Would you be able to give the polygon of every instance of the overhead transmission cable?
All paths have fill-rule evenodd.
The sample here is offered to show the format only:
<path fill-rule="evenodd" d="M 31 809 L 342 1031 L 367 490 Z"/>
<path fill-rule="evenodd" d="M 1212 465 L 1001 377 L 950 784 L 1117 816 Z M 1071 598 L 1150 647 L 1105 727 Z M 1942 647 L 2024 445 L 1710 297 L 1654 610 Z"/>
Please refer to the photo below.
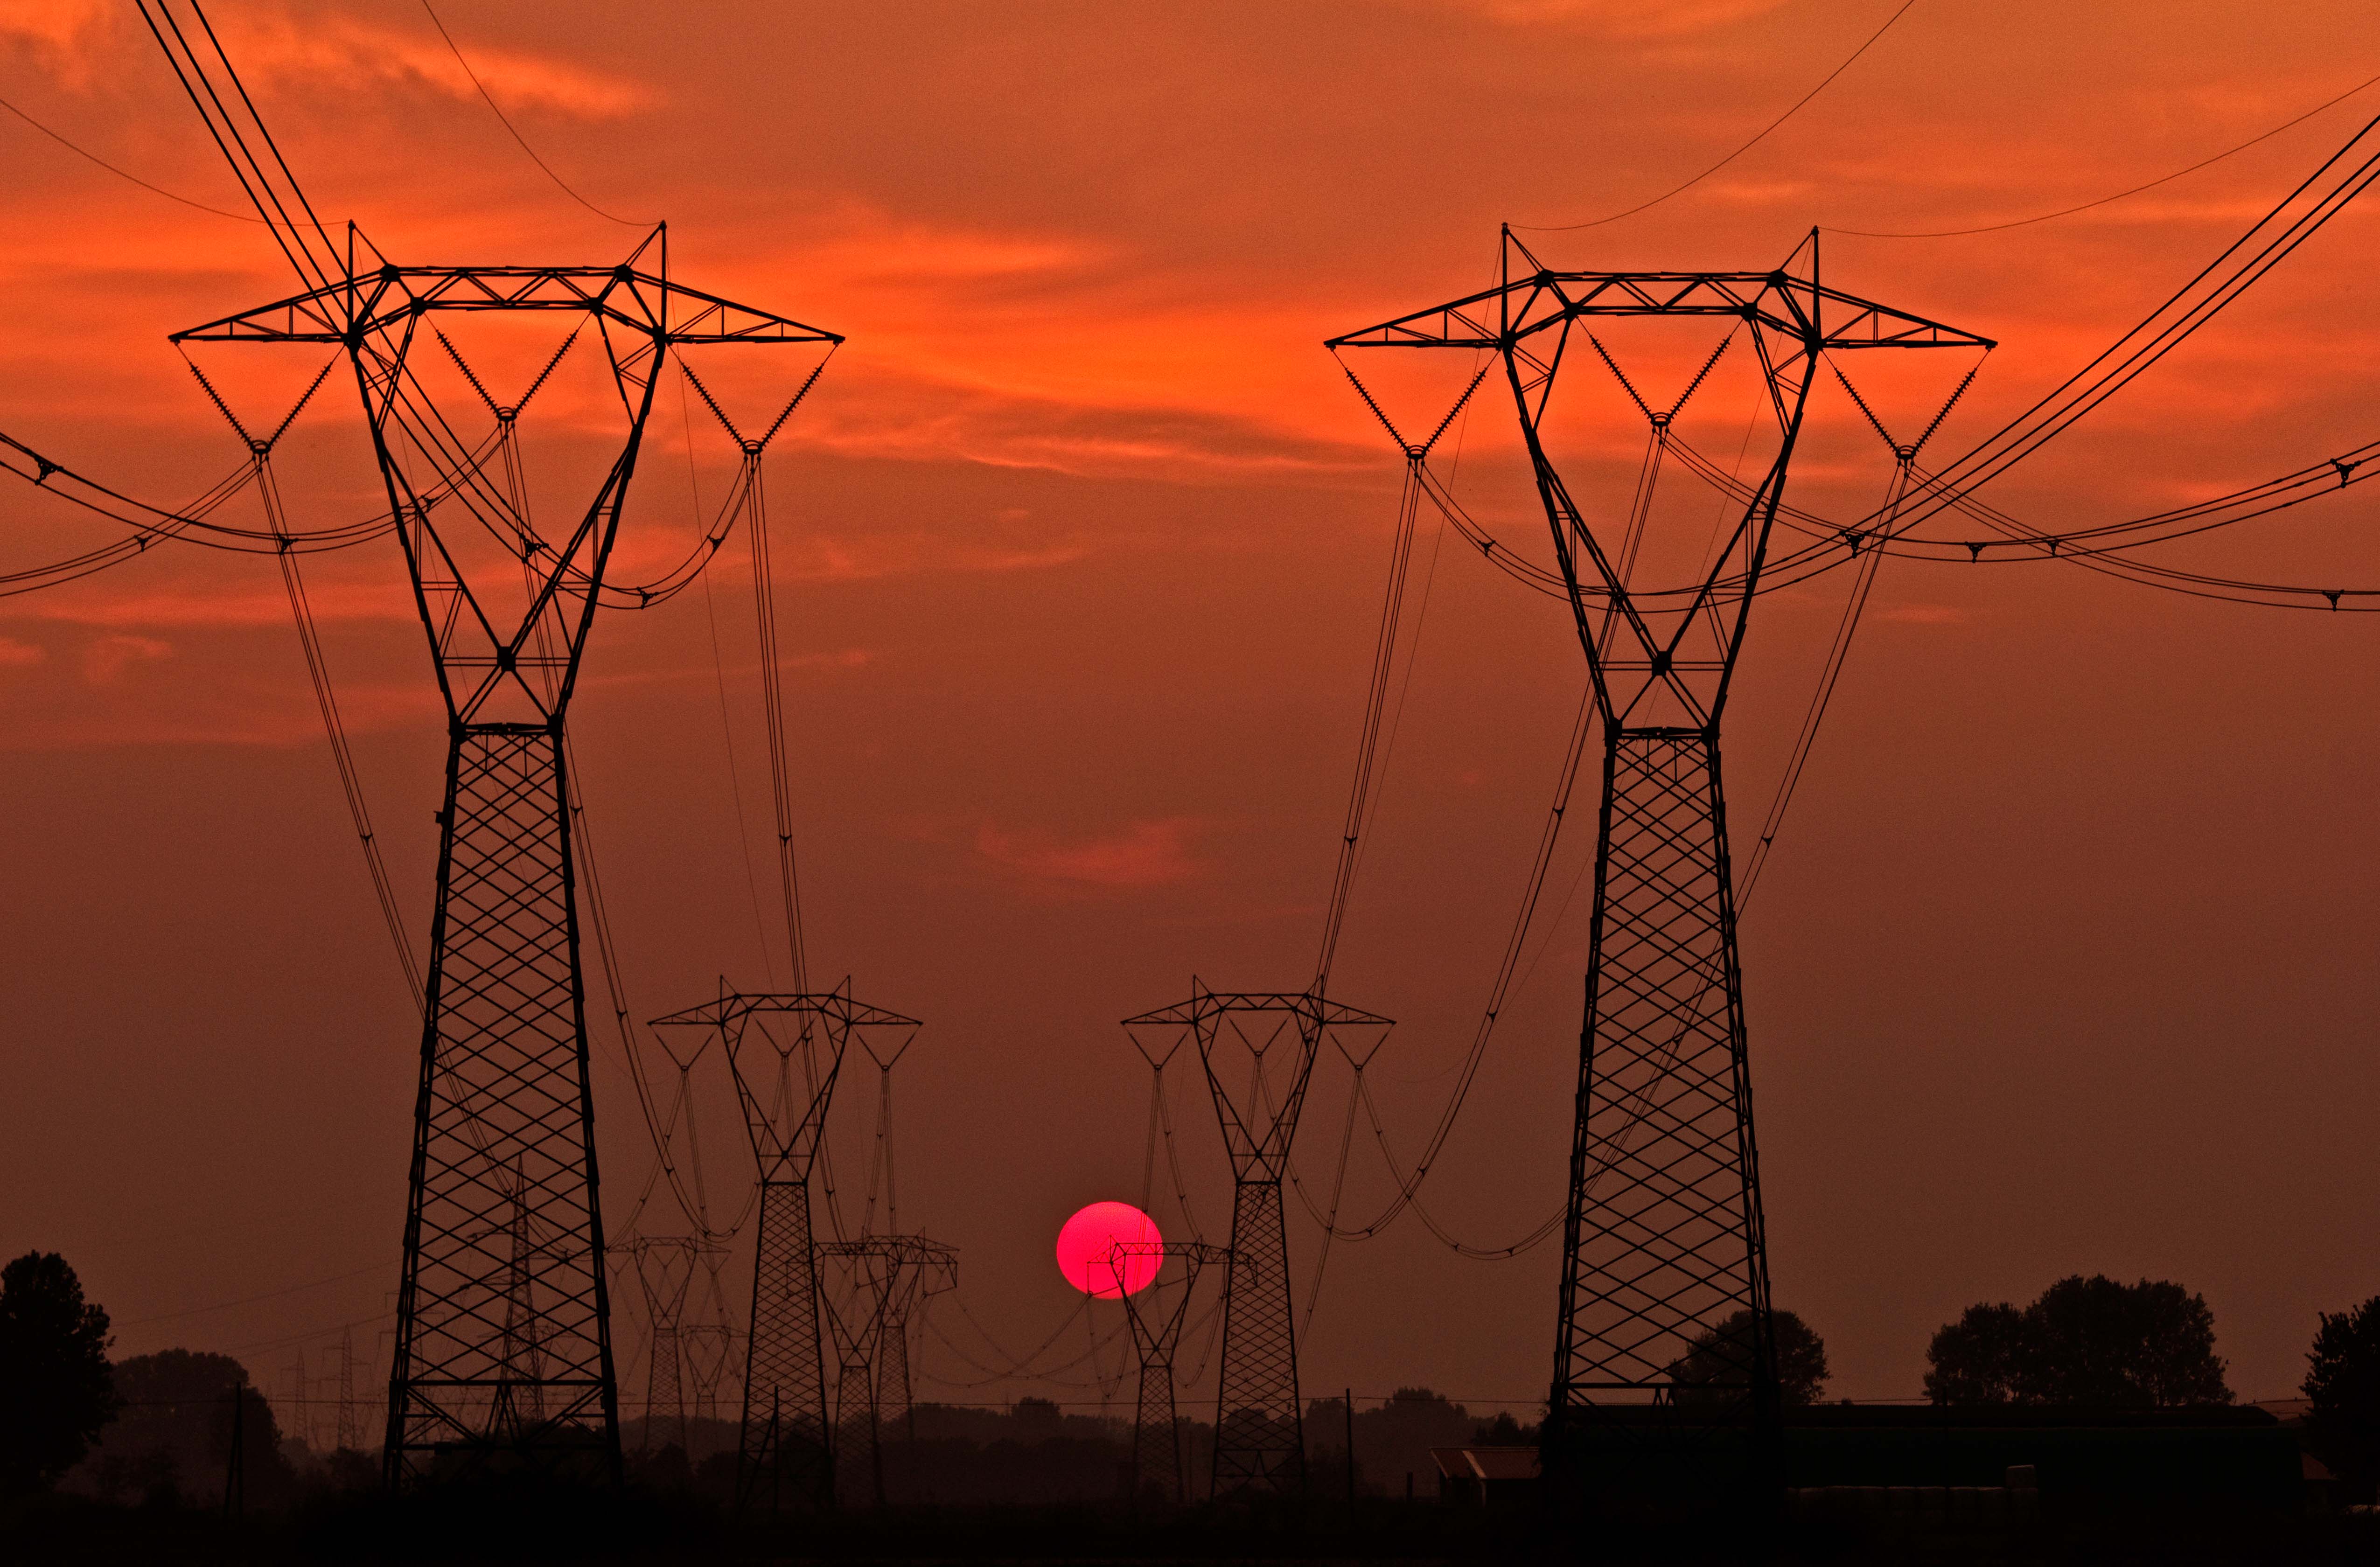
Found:
<path fill-rule="evenodd" d="M 260 217 L 227 211 L 188 198 L 152 183 L 100 157 L 51 128 L 6 99 L 0 99 L 0 106 L 44 136 L 107 172 L 165 199 L 210 214 L 251 224 L 263 222 Z"/>
<path fill-rule="evenodd" d="M 1810 103 L 1875 44 L 1916 4 L 1916 0 L 1906 0 L 1847 57 L 1802 97 L 1752 138 L 1696 175 L 1659 195 L 1632 207 L 1594 219 L 1568 225 L 1512 225 L 1534 232 L 1568 232 L 1600 226 L 1630 217 L 1661 204 L 1688 190 L 1722 169 L 1763 141 Z"/>
<path fill-rule="evenodd" d="M 1825 232 L 1852 237 L 1900 239 L 1951 237 L 1999 232 L 2037 225 L 2096 209 L 2155 188 L 2222 162 L 2312 119 L 2380 82 L 2378 74 L 2304 112 L 2229 148 L 2156 178 L 2100 198 L 2029 217 L 1962 228 L 1925 231 L 1876 231 L 1849 228 L 1831 225 L 1821 225 Z"/>
<path fill-rule="evenodd" d="M 199 6 L 190 6 L 241 106 L 237 113 L 195 54 L 188 34 L 162 0 L 140 0 L 142 14 L 213 137 L 302 281 L 327 288 L 334 267 L 346 271 Z M 540 541 L 526 514 L 527 499 L 509 442 L 511 421 L 500 417 L 496 446 L 505 456 L 508 493 L 499 493 L 484 480 L 484 460 L 466 446 L 432 400 L 421 395 L 408 369 L 391 362 L 382 370 L 390 385 L 392 416 L 438 468 L 440 482 L 501 541 L 519 550 L 524 568 Z M 699 1193 L 686 1192 L 673 1163 L 668 1138 L 644 1075 L 592 860 L 592 844 L 584 833 L 583 804 L 576 799 L 567 803 L 582 831 L 577 844 L 630 1076 L 664 1174 L 689 1220 L 711 1234 Z M 447 343 L 446 347 L 483 398 L 488 394 Z M 271 155 L 269 167 L 251 144 L 243 122 Z M 538 378 L 541 383 L 569 346 L 566 341 Z M 596 586 L 581 575 L 579 584 L 590 593 Z M 685 1107 L 683 1072 L 677 1111 Z"/>
<path fill-rule="evenodd" d="M 2380 123 L 2370 122 L 2238 239 L 2107 349 L 1937 475 L 1916 477 L 1912 461 L 1903 460 L 1884 506 L 1852 528 L 1837 528 L 1838 539 L 1856 560 L 1864 545 L 1871 552 L 1822 674 L 1821 683 L 1763 837 L 1773 837 L 1774 822 L 1789 800 L 1849 646 L 1879 552 L 1927 515 L 1969 500 L 1967 492 L 2031 455 L 2187 339 L 2380 176 L 2380 153 L 2350 163 L 2350 156 Z M 1362 1238 L 1411 1205 L 1428 1159 L 1416 1161 L 1411 1178 L 1397 1169 L 1382 1130 L 1381 1147 L 1398 1178 L 1398 1196 L 1375 1225 L 1343 1231 L 1318 1209 L 1315 1216 L 1340 1238 Z M 1460 508 L 1427 482 L 1426 463 L 1405 444 L 1412 476 L 1453 521 Z M 1475 1069 L 1468 1056 L 1439 1128 L 1448 1127 Z M 2298 200 L 2344 163 L 2348 166 L 2306 208 L 2280 223 Z M 1457 526 L 1493 560 L 1498 546 L 1466 517 Z M 1469 1248 L 1486 1255 L 1512 1255 L 1550 1233 L 1544 1226 L 1528 1240 L 1511 1248 Z M 1395 428 L 1357 381 L 1358 390 L 1395 437 Z M 1917 517 L 1906 516 L 1912 489 L 1925 496 Z M 1523 919 L 1541 889 L 1542 876 L 1534 876 Z M 1640 474 L 1632 528 L 1642 506 L 1646 478 Z M 2278 222 L 2280 227 L 2252 250 L 2252 241 Z M 2342 486 L 2353 470 L 2338 464 Z M 1750 869 L 1755 876 L 1762 856 L 1756 852 Z M 1860 409 L 1874 424 L 1876 417 L 1862 401 Z M 1929 438 L 1941 422 L 1939 415 L 1925 433 Z M 1962 382 L 1949 402 L 1956 402 L 1968 383 Z M 1518 557 L 1498 565 L 1512 572 Z M 1443 1135 L 1433 1137 L 1431 1158 Z M 2246 252 L 2228 273 L 2223 268 Z"/>
<path fill-rule="evenodd" d="M 585 209 L 608 221 L 626 226 L 648 229 L 653 225 L 620 218 L 594 205 L 561 177 L 531 146 L 496 102 L 428 0 L 421 0 L 424 11 L 487 106 L 524 152 L 552 183 Z"/>

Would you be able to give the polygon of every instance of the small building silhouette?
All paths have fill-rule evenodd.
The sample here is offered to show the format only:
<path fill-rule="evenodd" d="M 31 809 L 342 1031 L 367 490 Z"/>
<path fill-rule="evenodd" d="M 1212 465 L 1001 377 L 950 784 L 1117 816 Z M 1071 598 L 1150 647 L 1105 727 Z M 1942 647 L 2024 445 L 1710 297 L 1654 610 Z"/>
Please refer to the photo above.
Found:
<path fill-rule="evenodd" d="M 1438 1472 L 1439 1500 L 1451 1504 L 1484 1506 L 1527 1499 L 1535 1494 L 1540 1483 L 1539 1452 L 1535 1446 L 1489 1445 L 1482 1446 L 1434 1447 L 1429 1451 Z"/>

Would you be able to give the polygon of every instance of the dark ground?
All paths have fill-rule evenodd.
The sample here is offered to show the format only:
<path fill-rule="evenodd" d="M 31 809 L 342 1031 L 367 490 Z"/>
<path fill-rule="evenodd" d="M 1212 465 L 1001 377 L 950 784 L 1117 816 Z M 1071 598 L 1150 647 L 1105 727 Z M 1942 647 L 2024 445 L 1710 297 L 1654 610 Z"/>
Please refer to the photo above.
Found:
<path fill-rule="evenodd" d="M 1398 1500 L 1188 1509 L 1162 1518 L 1133 1517 L 1121 1507 L 954 1507 L 853 1511 L 739 1522 L 687 1493 L 578 1491 L 545 1482 L 507 1480 L 395 1500 L 375 1493 L 315 1494 L 281 1514 L 232 1520 L 214 1509 L 159 1504 L 119 1506 L 68 1496 L 37 1499 L 0 1508 L 0 1561 L 13 1562 L 401 1562 L 845 1561 L 873 1562 L 1160 1562 L 1164 1561 L 1761 1563 L 1939 1563 L 1946 1567 L 2120 1563 L 2380 1563 L 2380 1518 L 2239 1516 L 2214 1510 L 2047 1516 L 2019 1532 L 1917 1533 L 1888 1526 L 1755 1525 L 1742 1517 L 1709 1509 L 1660 1523 L 1557 1523 L 1531 1506 L 1477 1510 Z"/>

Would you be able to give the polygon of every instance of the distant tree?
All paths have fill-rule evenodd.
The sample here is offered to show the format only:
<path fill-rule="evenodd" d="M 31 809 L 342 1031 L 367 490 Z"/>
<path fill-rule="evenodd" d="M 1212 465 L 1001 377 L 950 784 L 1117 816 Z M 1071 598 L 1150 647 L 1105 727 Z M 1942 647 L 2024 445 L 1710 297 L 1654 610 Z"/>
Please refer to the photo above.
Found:
<path fill-rule="evenodd" d="M 1687 1355 L 1668 1368 L 1675 1396 L 1682 1403 L 1700 1403 L 1734 1395 L 1718 1391 L 1730 1385 L 1741 1387 L 1748 1381 L 1752 1356 L 1753 1317 L 1749 1309 L 1737 1312 L 1696 1339 Z M 1814 1404 L 1822 1394 L 1830 1371 L 1822 1339 L 1794 1312 L 1779 1310 L 1771 1313 L 1777 1369 L 1783 1403 L 1790 1407 Z"/>
<path fill-rule="evenodd" d="M 1359 1407 L 1356 1418 L 1356 1448 L 1364 1464 L 1389 1491 L 1402 1491 L 1409 1475 L 1417 1488 L 1434 1485 L 1431 1448 L 1462 1446 L 1477 1440 L 1477 1421 L 1467 1408 L 1425 1387 L 1402 1387 L 1378 1407 Z"/>
<path fill-rule="evenodd" d="M 2021 1403 L 2130 1407 L 2168 1407 L 2232 1402 L 2224 1379 L 2225 1362 L 2216 1354 L 2212 1315 L 2204 1298 L 2173 1282 L 2143 1281 L 2126 1286 L 2099 1274 L 2086 1279 L 2077 1274 L 2052 1284 L 2027 1310 L 2018 1388 Z"/>
<path fill-rule="evenodd" d="M 1508 1411 L 1501 1411 L 1489 1420 L 1477 1423 L 1472 1434 L 1472 1444 L 1482 1446 L 1514 1446 L 1534 1445 L 1540 1439 L 1541 1427 L 1535 1423 L 1524 1425 Z"/>
<path fill-rule="evenodd" d="M 234 1398 L 238 1399 L 245 1492 L 249 1506 L 276 1507 L 295 1490 L 295 1476 L 282 1452 L 283 1440 L 273 1413 L 240 1362 L 224 1354 L 173 1349 L 127 1359 L 115 1367 L 115 1383 L 126 1403 L 122 1415 L 107 1431 L 99 1451 L 96 1483 L 103 1492 L 115 1488 L 159 1499 L 178 1491 L 185 1500 L 220 1500 L 230 1456 Z"/>
<path fill-rule="evenodd" d="M 1928 1399 L 1940 1405 L 2005 1404 L 2015 1399 L 2023 1314 L 2010 1303 L 1970 1306 L 1956 1323 L 1947 1324 L 1935 1333 L 1927 1350 L 1929 1367 L 1924 1385 Z"/>
<path fill-rule="evenodd" d="M 2340 1314 L 2321 1314 L 2301 1390 L 2310 1405 L 2302 1426 L 2306 1447 L 2335 1474 L 2355 1500 L 2370 1500 L 2380 1482 L 2380 1295 Z"/>
<path fill-rule="evenodd" d="M 86 1302 L 73 1269 L 58 1254 L 31 1252 L 0 1267 L 0 1494 L 18 1494 L 45 1487 L 80 1459 L 115 1412 L 116 1401 L 106 1356 L 109 1319 L 103 1309 Z"/>
<path fill-rule="evenodd" d="M 2126 1286 L 2106 1277 L 2074 1275 L 2054 1283 L 2021 1312 L 2006 1304 L 1972 1306 L 1958 1321 L 1938 1330 L 1928 1349 L 1927 1395 L 1938 1403 L 1997 1403 L 2145 1408 L 2231 1403 L 2223 1360 L 2215 1354 L 2212 1315 L 2203 1297 L 2169 1282 L 2143 1281 Z"/>

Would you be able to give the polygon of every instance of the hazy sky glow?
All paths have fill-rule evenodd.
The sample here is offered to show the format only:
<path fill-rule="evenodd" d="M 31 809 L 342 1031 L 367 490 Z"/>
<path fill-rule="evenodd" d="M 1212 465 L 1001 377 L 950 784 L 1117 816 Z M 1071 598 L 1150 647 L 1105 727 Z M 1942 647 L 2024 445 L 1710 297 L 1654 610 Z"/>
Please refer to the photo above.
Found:
<path fill-rule="evenodd" d="M 892 1078 L 899 1221 L 960 1248 L 960 1300 L 933 1319 L 978 1362 L 1040 1342 L 1079 1300 L 1049 1263 L 1055 1227 L 1096 1198 L 1140 1202 L 1172 1238 L 1222 1240 L 1231 1195 L 1211 1108 L 1187 1060 L 1168 1072 L 1189 1214 L 1150 1136 L 1149 1072 L 1116 1021 L 1211 986 L 1295 990 L 1309 974 L 1335 852 L 1396 504 L 1397 458 L 1320 340 L 1487 285 L 1500 224 L 1573 224 L 1657 195 L 1743 141 L 1876 29 L 1890 0 L 1115 6 L 446 4 L 439 13 L 522 133 L 597 207 L 669 225 L 674 275 L 850 335 L 774 456 L 771 488 L 813 972 L 927 1024 Z M 2380 1292 L 2380 1159 L 2372 1138 L 2378 620 L 2202 604 L 2053 565 L 1980 568 L 1890 562 L 1742 936 L 1776 1297 L 1826 1335 L 1840 1396 L 1915 1397 L 1928 1334 L 1974 1299 L 2025 1299 L 2068 1271 L 2173 1278 L 2206 1294 L 2243 1397 L 2291 1391 L 2317 1312 Z M 7 821 L 0 1242 L 64 1250 L 118 1322 L 118 1350 L 231 1349 L 274 1386 L 295 1355 L 377 1333 L 395 1277 L 418 1037 L 356 848 L 271 561 L 170 547 L 69 588 L 0 601 L 0 818 Z M 2362 6 L 1920 4 L 1776 136 L 1685 195 L 1622 224 L 1526 237 L 1559 266 L 1767 268 L 1812 227 L 1928 231 L 1999 222 L 2086 201 L 2207 157 L 2356 84 Z M 1399 1021 L 1369 1076 L 1400 1159 L 1427 1136 L 1485 999 L 1585 677 L 1562 606 L 1524 592 L 1424 518 L 1427 604 L 1332 994 Z M 573 723 L 635 1014 L 782 981 L 749 579 L 739 544 L 703 589 L 598 623 Z M 164 334 L 291 291 L 264 232 L 129 186 L 0 113 L 12 221 L 0 233 L 0 431 L 161 505 L 199 493 L 240 456 Z M 498 125 L 412 0 L 222 7 L 225 42 L 324 219 L 354 219 L 395 260 L 608 261 L 638 239 L 557 190 Z M 2180 353 L 1988 493 L 2053 532 L 2227 492 L 2374 439 L 2370 205 L 2352 209 Z M 1828 282 L 1999 340 L 1942 442 L 1961 450 L 2119 334 L 2380 107 L 2380 88 L 2192 177 L 2068 220 L 1956 239 L 1826 238 Z M 1331 1248 L 1302 1351 L 1309 1391 L 1426 1383 L 1477 1403 L 1543 1396 L 1559 1241 L 1498 1265 L 1460 1260 L 1409 1215 L 1378 1240 Z M 1493 1245 L 1532 1231 L 1560 1201 L 1585 957 L 1588 813 L 1575 811 L 1521 988 L 1426 1200 L 1461 1239 Z M 309 581 L 384 846 L 418 942 L 428 921 L 443 730 L 399 557 L 387 544 L 310 560 Z M 0 97 L 144 180 L 232 211 L 238 192 L 130 7 L 0 0 Z M 1833 576 L 1762 601 L 1728 722 L 1738 828 L 1767 807 L 1849 584 Z M 681 555 L 731 469 L 717 431 L 664 394 L 614 572 L 647 577 Z M 2281 581 L 2380 586 L 2362 489 L 2157 557 Z M 304 527 L 380 506 L 352 394 L 334 380 L 290 433 L 283 482 Z M 1500 537 L 1544 554 L 1507 402 L 1484 396 L 1448 440 L 1458 492 Z M 674 1231 L 613 1036 L 597 1032 L 608 1221 Z M 1872 504 L 1884 474 L 1856 410 L 1828 392 L 1793 497 L 1829 514 Z M 0 494 L 0 571 L 107 542 L 102 527 L 21 486 Z M 999 1383 L 929 1333 L 920 1398 L 1101 1397 L 1090 1362 L 1038 1384 Z M 1323 1062 L 1299 1140 L 1305 1194 L 1327 1205 L 1350 1118 L 1346 1063 Z M 856 1063 L 833 1129 L 841 1201 L 862 1204 L 880 1084 Z M 749 1176 L 733 1106 L 706 1063 L 694 1080 L 714 1203 Z M 534 477 L 562 496 L 593 443 L 562 383 Z M 1356 1117 L 1342 1212 L 1367 1218 L 1392 1184 Z M 1581 424 L 1581 473 L 1625 479 L 1642 430 Z M 260 407 L 311 378 L 296 358 L 222 370 Z M 1301 1312 L 1320 1249 L 1291 1200 Z M 764 406 L 776 387 L 748 366 L 721 371 L 725 395 Z M 629 1310 L 619 1338 L 640 1397 L 642 1334 Z M 502 379 L 552 349 L 525 339 L 498 353 Z"/>

